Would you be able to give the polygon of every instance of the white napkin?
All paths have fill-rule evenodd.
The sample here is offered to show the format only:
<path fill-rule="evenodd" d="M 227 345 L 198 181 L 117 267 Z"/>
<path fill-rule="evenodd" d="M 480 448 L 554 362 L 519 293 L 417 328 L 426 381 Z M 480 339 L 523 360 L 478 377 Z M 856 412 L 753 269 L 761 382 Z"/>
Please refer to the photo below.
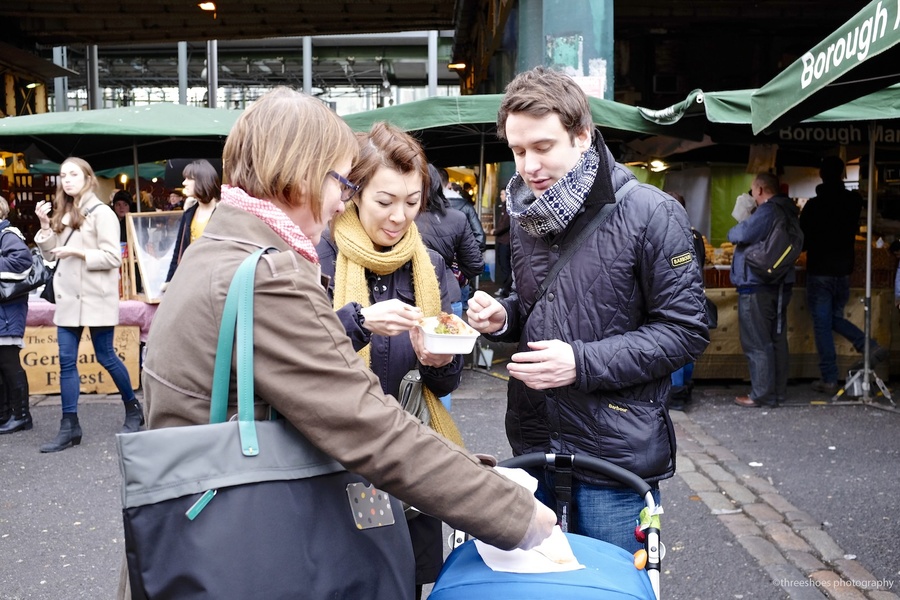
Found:
<path fill-rule="evenodd" d="M 527 489 L 533 494 L 536 492 L 538 485 L 538 481 L 526 471 L 520 468 L 510 468 L 499 466 L 495 466 L 494 470 L 514 482 Z"/>
<path fill-rule="evenodd" d="M 551 534 L 539 545 L 529 550 L 514 549 L 509 551 L 500 550 L 479 540 L 475 540 L 476 548 L 486 565 L 494 571 L 521 573 L 537 573 L 570 571 L 586 568 L 579 564 L 572 551 L 570 544 L 559 526 L 555 526 Z M 533 493 L 537 490 L 538 481 L 523 469 L 498 467 L 494 469 Z"/>
<path fill-rule="evenodd" d="M 518 573 L 538 573 L 571 571 L 585 568 L 576 558 L 567 539 L 559 526 L 555 526 L 551 535 L 538 546 L 529 550 L 514 549 L 509 551 L 500 550 L 479 540 L 475 540 L 475 545 L 478 552 L 485 564 L 494 571 Z"/>

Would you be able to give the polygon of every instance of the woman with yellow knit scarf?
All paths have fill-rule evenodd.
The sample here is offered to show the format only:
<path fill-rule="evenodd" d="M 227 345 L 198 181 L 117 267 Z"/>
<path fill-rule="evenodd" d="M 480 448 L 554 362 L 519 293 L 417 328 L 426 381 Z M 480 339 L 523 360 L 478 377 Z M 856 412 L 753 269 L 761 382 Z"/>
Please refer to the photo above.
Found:
<path fill-rule="evenodd" d="M 408 135 L 385 123 L 376 123 L 367 134 L 357 134 L 361 155 L 348 177 L 360 190 L 332 225 L 332 235 L 324 234 L 317 248 L 323 274 L 333 277 L 329 287 L 335 309 L 356 349 L 378 377 L 385 392 L 397 396 L 403 376 L 418 363 L 430 408 L 440 411 L 442 406 L 436 397 L 448 394 L 459 385 L 463 363 L 462 355 L 431 354 L 425 350 L 421 332 L 416 326 L 421 318 L 450 311 L 449 281 L 445 280 L 445 266 L 442 257 L 424 246 L 414 222 L 415 218 L 424 208 L 428 179 L 427 160 L 419 144 Z M 422 585 L 435 581 L 443 562 L 441 524 L 439 520 L 423 514 L 409 521 L 410 533 L 416 558 L 416 586 L 420 596 Z M 455 428 L 444 432 L 432 420 L 434 428 L 460 445 Z"/>

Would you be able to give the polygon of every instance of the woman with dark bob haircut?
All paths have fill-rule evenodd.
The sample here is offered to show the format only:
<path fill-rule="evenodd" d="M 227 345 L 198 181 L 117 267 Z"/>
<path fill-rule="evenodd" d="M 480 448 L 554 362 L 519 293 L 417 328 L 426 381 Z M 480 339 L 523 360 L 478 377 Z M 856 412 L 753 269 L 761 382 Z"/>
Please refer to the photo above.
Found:
<path fill-rule="evenodd" d="M 180 220 L 176 243 L 167 276 L 165 282 L 170 281 L 188 246 L 202 235 L 205 227 L 217 204 L 220 194 L 220 182 L 218 173 L 211 163 L 205 160 L 197 160 L 187 165 L 183 171 L 183 194 L 187 199 L 185 211 Z"/>

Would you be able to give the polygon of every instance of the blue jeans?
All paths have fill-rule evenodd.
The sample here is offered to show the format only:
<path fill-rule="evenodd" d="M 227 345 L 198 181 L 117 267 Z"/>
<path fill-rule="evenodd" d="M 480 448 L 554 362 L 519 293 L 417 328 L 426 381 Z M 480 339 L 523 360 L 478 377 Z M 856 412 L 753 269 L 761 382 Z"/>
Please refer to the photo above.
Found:
<path fill-rule="evenodd" d="M 694 369 L 694 363 L 687 363 L 682 367 L 675 371 L 671 375 L 671 384 L 673 388 L 690 386 L 692 382 L 692 377 Z"/>
<path fill-rule="evenodd" d="M 789 353 L 788 349 L 786 315 L 791 296 L 790 286 L 785 286 L 779 299 L 779 289 L 759 286 L 754 293 L 740 293 L 738 299 L 739 327 L 742 348 L 747 357 L 751 383 L 750 399 L 760 403 L 771 404 L 784 401 L 786 397 Z"/>
<path fill-rule="evenodd" d="M 468 283 L 460 287 L 461 301 L 462 307 L 465 308 L 468 300 L 472 294 L 472 287 Z"/>
<path fill-rule="evenodd" d="M 571 532 L 602 540 L 620 547 L 631 553 L 643 547 L 634 537 L 635 526 L 638 524 L 640 511 L 646 506 L 642 497 L 630 489 L 592 485 L 572 478 L 572 501 L 570 505 L 570 524 L 569 528 Z M 553 473 L 545 469 L 528 469 L 529 473 L 538 479 L 539 484 L 535 496 L 543 503 L 558 513 Z M 654 487 L 652 493 L 655 502 L 659 505 L 660 499 L 659 489 Z"/>
<path fill-rule="evenodd" d="M 849 299 L 850 291 L 849 276 L 836 277 L 830 276 L 807 275 L 807 304 L 813 323 L 814 337 L 819 359 L 819 367 L 823 382 L 836 383 L 838 379 L 838 373 L 833 331 L 847 339 L 858 352 L 863 352 L 865 344 L 865 333 L 844 317 L 844 309 Z"/>
<path fill-rule="evenodd" d="M 60 389 L 63 413 L 77 413 L 77 405 L 80 393 L 80 376 L 77 368 L 78 350 L 83 327 L 58 327 L 57 331 L 60 361 Z M 136 400 L 127 369 L 122 361 L 115 353 L 113 345 L 114 327 L 89 327 L 96 359 L 110 374 L 122 397 L 123 402 L 130 402 Z"/>

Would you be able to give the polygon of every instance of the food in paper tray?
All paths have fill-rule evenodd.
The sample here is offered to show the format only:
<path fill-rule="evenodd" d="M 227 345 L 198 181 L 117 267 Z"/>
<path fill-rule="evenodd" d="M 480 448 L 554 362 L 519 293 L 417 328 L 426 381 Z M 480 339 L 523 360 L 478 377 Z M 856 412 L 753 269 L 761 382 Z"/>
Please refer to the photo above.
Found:
<path fill-rule="evenodd" d="M 434 329 L 434 333 L 439 334 L 459 335 L 467 332 L 464 331 L 469 327 L 461 320 L 457 319 L 455 315 L 441 312 L 437 319 L 437 324 Z"/>
<path fill-rule="evenodd" d="M 422 319 L 419 324 L 425 338 L 424 345 L 427 351 L 437 354 L 468 354 L 473 350 L 475 341 L 480 334 L 469 326 L 461 319 L 455 315 L 442 312 L 439 315 Z"/>

